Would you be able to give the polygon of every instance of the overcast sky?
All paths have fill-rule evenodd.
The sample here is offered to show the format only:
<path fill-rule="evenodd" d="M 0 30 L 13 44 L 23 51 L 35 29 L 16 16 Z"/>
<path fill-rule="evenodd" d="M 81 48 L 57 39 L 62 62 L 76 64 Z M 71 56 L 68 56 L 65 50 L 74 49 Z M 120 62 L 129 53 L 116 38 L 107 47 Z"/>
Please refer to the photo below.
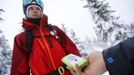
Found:
<path fill-rule="evenodd" d="M 85 1 L 79 0 L 44 0 L 44 13 L 49 16 L 48 17 L 49 23 L 54 24 L 60 27 L 61 27 L 61 24 L 65 24 L 65 28 L 66 27 L 69 29 L 73 29 L 76 33 L 78 37 L 82 40 L 84 40 L 86 36 L 92 35 L 93 34 L 92 29 L 93 22 L 91 21 L 91 17 L 90 17 L 88 9 L 82 7 L 86 4 L 86 0 Z M 14 36 L 20 32 L 21 30 L 21 24 L 20 24 L 23 17 L 24 17 L 22 7 L 22 1 L 20 0 L 0 0 L 0 8 L 3 8 L 5 11 L 0 17 L 2 17 L 6 20 L 0 23 L 0 29 L 3 30 L 4 33 L 6 38 L 9 40 L 9 43 L 11 47 L 12 48 Z M 133 2 L 134 4 L 134 0 L 108 0 L 106 1 L 110 3 L 111 9 L 112 9 L 116 11 L 115 14 L 117 16 L 121 16 L 121 19 L 124 20 L 125 23 L 129 23 L 134 22 L 134 17 L 133 15 L 134 11 L 133 6 L 134 8 Z M 90 30 L 92 31 L 89 31 Z"/>

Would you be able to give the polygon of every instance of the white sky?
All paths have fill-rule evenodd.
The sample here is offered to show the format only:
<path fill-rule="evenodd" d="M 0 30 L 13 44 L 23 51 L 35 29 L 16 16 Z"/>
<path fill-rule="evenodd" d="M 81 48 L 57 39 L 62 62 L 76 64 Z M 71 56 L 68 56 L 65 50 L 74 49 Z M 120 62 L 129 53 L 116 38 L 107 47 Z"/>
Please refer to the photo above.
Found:
<path fill-rule="evenodd" d="M 44 0 L 44 13 L 49 16 L 48 17 L 49 23 L 54 24 L 60 27 L 62 23 L 65 24 L 68 29 L 73 29 L 76 33 L 78 37 L 82 40 L 84 40 L 86 36 L 92 35 L 92 28 L 93 22 L 91 20 L 88 9 L 82 7 L 86 4 L 86 0 L 85 1 L 79 0 Z M 9 45 L 10 43 L 12 49 L 13 44 L 13 40 L 15 35 L 19 33 L 21 30 L 21 24 L 19 24 L 24 16 L 23 13 L 22 5 L 21 0 L 0 0 L 0 8 L 3 8 L 6 12 L 1 15 L 0 16 L 1 17 L 2 17 L 6 20 L 2 22 L 0 22 L 0 29 L 3 30 L 4 33 L 6 38 L 9 40 Z M 121 19 L 128 23 L 134 22 L 133 19 L 134 19 L 133 12 L 134 14 L 133 6 L 134 8 L 133 2 L 134 4 L 134 0 L 108 0 L 106 1 L 110 2 L 111 8 L 114 10 L 116 10 L 115 15 L 120 16 L 121 16 Z"/>

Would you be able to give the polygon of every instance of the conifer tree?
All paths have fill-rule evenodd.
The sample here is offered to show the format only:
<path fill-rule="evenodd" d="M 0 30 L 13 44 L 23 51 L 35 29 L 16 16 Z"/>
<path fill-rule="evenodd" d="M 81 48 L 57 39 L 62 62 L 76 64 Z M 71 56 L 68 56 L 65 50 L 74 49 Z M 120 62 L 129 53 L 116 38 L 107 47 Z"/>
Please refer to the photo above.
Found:
<path fill-rule="evenodd" d="M 96 38 L 100 41 L 104 41 L 103 42 L 110 46 L 114 44 L 127 38 L 129 37 L 125 35 L 126 33 L 126 27 L 127 25 L 120 22 L 119 17 L 114 16 L 113 14 L 115 11 L 110 9 L 109 3 L 106 3 L 105 0 L 85 0 L 87 1 L 87 5 L 83 6 L 86 8 L 88 8 L 92 16 L 92 18 L 95 24 L 94 28 L 96 33 L 96 36 L 99 38 Z"/>
<path fill-rule="evenodd" d="M 9 45 L 6 43 L 8 42 L 5 37 L 1 29 L 0 31 L 0 75 L 9 75 L 10 66 L 11 62 L 11 51 Z M 5 11 L 2 9 L 0 9 L 0 16 L 2 13 L 3 12 Z M 0 19 L 0 21 L 3 21 L 4 20 L 1 16 Z"/>

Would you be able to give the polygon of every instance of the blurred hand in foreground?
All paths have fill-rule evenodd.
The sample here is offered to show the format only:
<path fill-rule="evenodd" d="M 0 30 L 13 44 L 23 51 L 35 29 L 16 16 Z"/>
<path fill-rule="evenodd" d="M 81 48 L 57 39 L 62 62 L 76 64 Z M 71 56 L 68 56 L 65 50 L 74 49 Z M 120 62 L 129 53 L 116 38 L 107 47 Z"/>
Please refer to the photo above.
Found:
<path fill-rule="evenodd" d="M 74 71 L 72 70 L 74 69 L 68 68 L 73 75 L 99 75 L 103 74 L 106 70 L 105 64 L 102 53 L 97 51 L 94 52 L 85 57 L 83 57 L 89 61 L 89 65 L 87 66 L 86 67 L 82 72 L 80 68 L 76 63 L 76 72 Z"/>

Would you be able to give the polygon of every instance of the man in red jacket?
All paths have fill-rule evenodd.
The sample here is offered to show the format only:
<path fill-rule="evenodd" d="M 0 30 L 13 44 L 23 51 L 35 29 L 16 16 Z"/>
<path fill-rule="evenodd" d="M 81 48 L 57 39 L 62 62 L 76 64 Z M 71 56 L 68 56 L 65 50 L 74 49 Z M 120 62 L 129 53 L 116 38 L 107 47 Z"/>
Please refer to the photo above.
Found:
<path fill-rule="evenodd" d="M 48 21 L 47 23 L 48 17 L 44 14 L 43 13 L 43 4 L 41 0 L 23 0 L 23 6 L 24 12 L 26 19 L 23 19 L 23 23 L 22 27 L 26 30 L 30 31 L 34 37 L 30 54 L 29 54 L 26 43 L 27 42 L 25 32 L 21 32 L 21 33 L 15 36 L 14 43 L 13 54 L 12 59 L 11 70 L 11 74 L 9 75 L 30 75 L 31 72 L 32 74 L 33 75 L 64 75 L 71 75 L 71 73 L 67 70 L 65 66 L 61 61 L 62 57 L 66 56 L 67 54 L 72 53 L 80 56 L 78 50 L 75 45 L 65 33 L 60 29 L 57 26 L 53 25 L 53 28 L 57 31 L 51 31 L 48 27 Z"/>

